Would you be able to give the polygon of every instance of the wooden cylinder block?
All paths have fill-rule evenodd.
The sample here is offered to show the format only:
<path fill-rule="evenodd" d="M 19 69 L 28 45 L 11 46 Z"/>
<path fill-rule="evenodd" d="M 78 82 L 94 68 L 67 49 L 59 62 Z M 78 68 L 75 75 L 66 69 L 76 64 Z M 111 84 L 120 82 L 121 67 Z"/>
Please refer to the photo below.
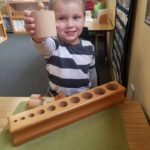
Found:
<path fill-rule="evenodd" d="M 39 11 L 33 11 L 31 14 L 34 19 L 36 26 L 35 30 L 35 34 L 34 36 L 38 38 L 44 38 L 53 36 L 57 36 L 56 25 L 55 19 L 55 15 L 53 11 L 43 10 Z"/>
<path fill-rule="evenodd" d="M 81 93 L 75 94 L 69 97 L 64 98 L 58 101 L 53 101 L 50 103 L 45 104 L 41 106 L 23 112 L 9 117 L 8 119 L 9 123 L 10 134 L 12 135 L 13 143 L 15 145 L 21 144 L 40 136 L 45 134 L 76 121 L 100 111 L 104 109 L 109 108 L 113 106 L 123 102 L 125 99 L 124 95 L 125 89 L 125 88 L 113 80 L 112 82 L 93 88 Z"/>

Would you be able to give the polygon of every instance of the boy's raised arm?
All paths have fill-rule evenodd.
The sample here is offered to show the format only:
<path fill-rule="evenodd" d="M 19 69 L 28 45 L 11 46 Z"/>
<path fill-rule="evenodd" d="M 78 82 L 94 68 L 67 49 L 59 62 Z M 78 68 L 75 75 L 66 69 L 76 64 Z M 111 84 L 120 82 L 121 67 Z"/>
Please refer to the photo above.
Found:
<path fill-rule="evenodd" d="M 28 10 L 24 11 L 24 16 L 25 28 L 27 32 L 36 43 L 41 43 L 43 40 L 43 38 L 38 38 L 34 36 L 35 32 L 35 26 L 34 19 L 31 15 L 31 11 L 26 11 Z"/>

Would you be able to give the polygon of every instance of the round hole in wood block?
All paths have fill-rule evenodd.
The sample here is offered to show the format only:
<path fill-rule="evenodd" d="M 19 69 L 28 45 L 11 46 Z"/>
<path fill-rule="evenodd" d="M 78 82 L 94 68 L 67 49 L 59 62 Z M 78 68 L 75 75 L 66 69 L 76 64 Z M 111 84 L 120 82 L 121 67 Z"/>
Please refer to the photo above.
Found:
<path fill-rule="evenodd" d="M 115 83 L 111 83 L 107 85 L 106 84 L 106 88 L 109 90 L 112 90 L 113 91 L 118 89 L 118 85 L 115 84 Z"/>
<path fill-rule="evenodd" d="M 78 103 L 80 100 L 80 98 L 78 97 L 72 97 L 70 100 L 71 103 Z"/>
<path fill-rule="evenodd" d="M 105 94 L 105 90 L 101 88 L 96 88 L 98 89 L 94 89 L 94 93 L 97 95 L 101 95 Z"/>
<path fill-rule="evenodd" d="M 15 124 L 17 121 L 18 120 L 14 120 Z"/>
<path fill-rule="evenodd" d="M 25 117 L 21 117 L 20 120 L 25 120 Z"/>
<path fill-rule="evenodd" d="M 30 118 L 31 116 L 31 118 L 35 116 L 34 113 L 30 113 L 29 116 Z"/>
<path fill-rule="evenodd" d="M 65 101 L 61 101 L 59 104 L 60 107 L 65 107 L 69 104 Z"/>
<path fill-rule="evenodd" d="M 56 108 L 56 107 L 52 105 L 53 106 L 49 106 L 47 109 L 50 111 L 54 111 Z"/>
<path fill-rule="evenodd" d="M 39 114 L 41 115 L 45 113 L 45 110 L 42 109 L 38 111 L 38 115 Z"/>
<path fill-rule="evenodd" d="M 83 94 L 82 93 L 82 97 L 85 99 L 91 99 L 93 96 L 91 93 L 87 92 Z"/>

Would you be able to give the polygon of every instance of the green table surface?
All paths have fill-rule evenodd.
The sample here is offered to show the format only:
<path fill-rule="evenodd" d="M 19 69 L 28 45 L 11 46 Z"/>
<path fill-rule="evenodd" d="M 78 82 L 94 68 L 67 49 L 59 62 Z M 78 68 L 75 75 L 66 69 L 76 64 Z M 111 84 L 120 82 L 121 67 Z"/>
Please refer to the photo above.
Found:
<path fill-rule="evenodd" d="M 0 149 L 3 150 L 57 150 L 128 150 L 128 147 L 127 140 L 125 136 L 123 125 L 120 112 L 118 107 L 113 107 L 113 108 L 105 110 L 85 118 L 81 120 L 54 131 L 49 133 L 49 134 L 44 135 L 24 144 L 17 146 L 13 146 L 12 144 L 12 140 L 9 133 L 8 128 L 8 126 L 6 126 L 0 135 Z M 26 102 L 21 102 L 23 103 L 20 103 L 15 112 L 16 113 L 21 112 L 26 109 L 25 108 Z"/>

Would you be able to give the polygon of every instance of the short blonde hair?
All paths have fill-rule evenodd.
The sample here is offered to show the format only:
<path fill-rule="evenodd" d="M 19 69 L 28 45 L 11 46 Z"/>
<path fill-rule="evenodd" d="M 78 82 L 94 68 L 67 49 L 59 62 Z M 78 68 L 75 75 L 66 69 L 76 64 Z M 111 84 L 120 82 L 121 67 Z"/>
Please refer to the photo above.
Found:
<path fill-rule="evenodd" d="M 73 2 L 77 3 L 77 2 L 82 4 L 83 5 L 83 9 L 85 12 L 85 0 L 62 0 L 61 1 L 63 1 L 63 3 L 67 4 L 71 2 Z M 55 6 L 55 3 L 59 1 L 60 1 L 60 0 L 50 0 L 49 5 L 50 10 L 53 10 Z"/>

